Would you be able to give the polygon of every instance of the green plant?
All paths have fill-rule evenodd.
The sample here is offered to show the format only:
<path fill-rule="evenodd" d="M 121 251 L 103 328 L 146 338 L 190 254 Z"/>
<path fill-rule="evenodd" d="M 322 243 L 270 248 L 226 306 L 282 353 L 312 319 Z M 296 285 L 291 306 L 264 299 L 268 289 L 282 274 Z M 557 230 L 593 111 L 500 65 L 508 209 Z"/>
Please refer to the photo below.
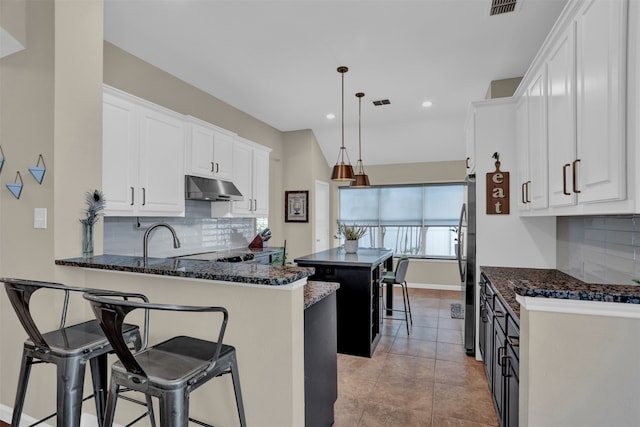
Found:
<path fill-rule="evenodd" d="M 367 233 L 367 227 L 355 225 L 342 224 L 338 222 L 338 235 L 343 237 L 347 240 L 358 240 Z"/>

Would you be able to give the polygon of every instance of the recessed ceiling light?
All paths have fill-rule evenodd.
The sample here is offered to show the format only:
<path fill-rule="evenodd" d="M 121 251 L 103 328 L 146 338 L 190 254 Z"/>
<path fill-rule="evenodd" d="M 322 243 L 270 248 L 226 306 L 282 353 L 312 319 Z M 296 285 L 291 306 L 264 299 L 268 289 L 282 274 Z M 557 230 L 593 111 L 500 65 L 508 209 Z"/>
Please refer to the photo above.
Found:
<path fill-rule="evenodd" d="M 331 113 L 328 113 L 326 116 L 327 119 L 331 120 L 335 119 L 335 114 Z"/>
<path fill-rule="evenodd" d="M 427 101 L 429 100 L 425 101 L 422 104 L 423 107 L 428 108 L 426 107 L 431 107 L 433 105 L 432 101 Z"/>

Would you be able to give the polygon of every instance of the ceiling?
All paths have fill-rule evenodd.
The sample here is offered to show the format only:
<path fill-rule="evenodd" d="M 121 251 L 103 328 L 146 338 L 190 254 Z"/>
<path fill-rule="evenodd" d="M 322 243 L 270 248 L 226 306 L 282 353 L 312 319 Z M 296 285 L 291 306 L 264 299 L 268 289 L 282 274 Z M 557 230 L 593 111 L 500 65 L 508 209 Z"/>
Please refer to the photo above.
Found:
<path fill-rule="evenodd" d="M 490 81 L 523 76 L 567 0 L 519 0 L 514 12 L 493 16 L 489 15 L 491 0 L 358 0 L 219 1 L 210 0 L 105 0 L 105 40 L 199 88 L 281 131 L 312 129 L 329 164 L 335 164 L 341 142 L 341 75 L 336 71 L 338 66 L 347 66 L 350 70 L 344 75 L 345 143 L 352 164 L 358 159 L 358 101 L 354 93 L 363 91 L 361 120 L 362 156 L 365 165 L 455 160 L 465 159 L 464 124 L 469 102 L 484 99 Z M 372 100 L 389 99 L 390 105 L 374 106 Z M 426 99 L 434 104 L 428 108 L 421 107 Z M 326 119 L 327 113 L 335 113 L 335 120 Z"/>

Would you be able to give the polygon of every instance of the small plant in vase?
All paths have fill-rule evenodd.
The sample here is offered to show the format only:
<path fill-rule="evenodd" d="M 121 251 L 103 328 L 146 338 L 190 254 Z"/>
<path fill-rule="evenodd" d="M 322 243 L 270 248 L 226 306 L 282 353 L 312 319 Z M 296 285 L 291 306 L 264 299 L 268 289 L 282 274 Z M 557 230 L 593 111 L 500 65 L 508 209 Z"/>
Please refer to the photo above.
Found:
<path fill-rule="evenodd" d="M 366 234 L 367 228 L 363 226 L 342 224 L 338 222 L 338 235 L 345 238 L 345 253 L 357 253 L 358 244 L 358 240 Z"/>
<path fill-rule="evenodd" d="M 82 258 L 93 258 L 94 226 L 99 219 L 100 212 L 105 208 L 106 201 L 104 195 L 101 191 L 97 189 L 86 193 L 86 198 L 87 208 L 84 210 L 86 217 L 79 220 L 82 224 Z"/>

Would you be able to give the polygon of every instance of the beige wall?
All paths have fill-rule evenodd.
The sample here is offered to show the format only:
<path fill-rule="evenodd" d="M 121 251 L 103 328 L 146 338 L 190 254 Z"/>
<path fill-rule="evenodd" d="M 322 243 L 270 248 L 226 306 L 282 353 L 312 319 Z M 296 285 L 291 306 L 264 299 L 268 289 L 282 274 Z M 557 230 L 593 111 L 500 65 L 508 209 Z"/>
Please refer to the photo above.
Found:
<path fill-rule="evenodd" d="M 101 173 L 101 133 L 102 41 L 102 2 L 26 1 L 24 18 L 27 26 L 27 49 L 0 59 L 0 141 L 5 157 L 2 182 L 13 182 L 17 170 L 21 173 L 24 185 L 19 201 L 3 186 L 0 192 L 0 275 L 45 280 L 66 281 L 65 274 L 53 265 L 55 258 L 79 255 L 81 234 L 79 219 L 84 207 L 85 192 L 100 187 Z M 12 407 L 22 344 L 25 337 L 4 292 L 0 292 L 0 305 L 2 344 L 0 355 L 0 403 Z M 51 368 L 35 368 L 26 411 L 35 415 L 46 415 L 55 405 L 51 390 Z M 38 184 L 28 172 L 28 167 L 36 165 L 39 153 L 43 156 L 47 168 L 42 185 Z M 48 212 L 48 229 L 33 229 L 33 208 L 46 208 Z M 47 310 L 41 310 L 41 325 L 52 327 L 59 319 L 53 318 Z M 3 0 L 0 4 L 2 18 L 11 20 L 13 11 Z M 97 244 L 101 244 L 101 230 L 98 226 Z"/>

